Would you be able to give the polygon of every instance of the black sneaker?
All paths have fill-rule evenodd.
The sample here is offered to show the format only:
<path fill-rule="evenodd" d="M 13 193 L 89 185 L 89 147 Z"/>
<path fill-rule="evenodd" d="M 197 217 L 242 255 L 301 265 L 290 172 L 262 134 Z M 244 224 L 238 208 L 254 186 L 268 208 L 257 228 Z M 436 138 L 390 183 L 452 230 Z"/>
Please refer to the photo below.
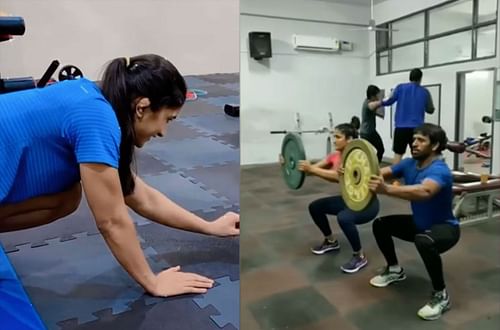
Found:
<path fill-rule="evenodd" d="M 343 271 L 347 273 L 354 273 L 358 271 L 362 268 L 366 266 L 368 262 L 366 257 L 364 256 L 362 257 L 358 255 L 353 255 L 353 257 L 346 263 L 340 267 L 342 271 Z"/>
<path fill-rule="evenodd" d="M 325 240 L 319 245 L 310 249 L 312 252 L 317 255 L 321 255 L 331 251 L 338 250 L 340 249 L 340 246 L 337 240 L 331 242 L 327 239 L 323 239 Z"/>
<path fill-rule="evenodd" d="M 229 104 L 225 104 L 224 108 L 224 112 L 228 115 L 232 117 L 239 117 L 240 107 L 239 105 Z"/>

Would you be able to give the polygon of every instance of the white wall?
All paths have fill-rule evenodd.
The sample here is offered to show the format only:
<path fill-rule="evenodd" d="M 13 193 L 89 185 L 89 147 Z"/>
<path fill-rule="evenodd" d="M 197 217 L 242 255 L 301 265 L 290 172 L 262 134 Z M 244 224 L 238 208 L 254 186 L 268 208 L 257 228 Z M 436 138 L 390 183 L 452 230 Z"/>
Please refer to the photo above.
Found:
<path fill-rule="evenodd" d="M 356 22 L 364 25 L 369 17 L 369 10 L 365 7 L 301 0 L 241 0 L 240 34 L 241 38 L 240 74 L 241 80 L 241 165 L 277 162 L 283 135 L 270 135 L 271 130 L 293 130 L 295 123 L 295 113 L 299 112 L 302 119 L 302 129 L 307 130 L 329 125 L 328 112 L 332 112 L 334 124 L 349 121 L 352 115 L 360 115 L 361 107 L 368 81 L 368 33 L 364 31 L 352 31 L 352 27 L 339 25 L 250 16 L 246 14 L 274 15 L 283 17 L 346 22 Z M 296 52 L 292 45 L 292 34 L 301 34 L 333 37 L 354 42 L 354 51 L 338 53 Z M 251 31 L 266 31 L 271 32 L 273 54 L 271 59 L 259 61 L 250 58 L 247 34 Z M 303 140 L 308 158 L 325 157 L 327 135 L 303 134 Z"/>
<path fill-rule="evenodd" d="M 422 84 L 441 84 L 441 125 L 445 130 L 450 139 L 455 139 L 456 97 L 456 92 L 457 84 L 456 80 L 457 72 L 478 70 L 498 67 L 500 59 L 500 49 L 497 49 L 497 58 L 460 64 L 424 69 L 424 74 Z M 410 0 L 387 0 L 375 6 L 374 15 L 377 23 L 381 23 L 404 16 L 441 3 L 446 2 L 446 0 L 422 0 L 418 1 Z M 369 41 L 371 50 L 370 67 L 370 74 L 371 82 L 388 91 L 399 83 L 408 81 L 408 72 L 391 74 L 382 76 L 376 76 L 375 55 L 373 54 L 375 47 L 375 38 L 373 34 Z M 390 131 L 390 122 L 387 116 L 385 120 L 378 119 L 377 126 L 379 132 L 384 142 L 386 150 L 386 157 L 392 157 L 392 141 Z M 446 153 L 445 155 L 449 165 L 453 166 L 453 157 L 450 153 Z M 500 154 L 498 151 L 494 156 L 493 163 L 494 165 L 500 161 Z M 500 134 L 496 134 L 494 144 L 499 147 L 500 143 Z M 497 39 L 500 39 L 500 31 L 497 31 Z M 500 40 L 496 43 L 500 46 Z M 500 167 L 496 172 L 500 172 Z M 498 30 L 499 24 L 496 25 Z"/>
<path fill-rule="evenodd" d="M 339 3 L 305 0 L 273 0 L 269 1 L 265 0 L 240 0 L 240 12 L 243 14 L 261 14 L 273 16 L 278 16 L 290 18 L 296 18 L 316 20 L 322 20 L 335 22 L 352 23 L 366 24 L 370 12 L 366 6 L 350 5 Z"/>
<path fill-rule="evenodd" d="M 130 56 L 146 53 L 156 53 L 164 56 L 171 60 L 183 74 L 229 73 L 239 71 L 239 1 L 235 0 L 44 0 L 1 0 L 0 10 L 12 15 L 24 17 L 26 24 L 26 34 L 15 38 L 14 42 L 0 42 L 0 73 L 2 77 L 10 77 L 33 76 L 39 79 L 53 59 L 58 59 L 62 65 L 71 64 L 78 66 L 90 79 L 97 79 L 105 62 L 115 57 Z"/>

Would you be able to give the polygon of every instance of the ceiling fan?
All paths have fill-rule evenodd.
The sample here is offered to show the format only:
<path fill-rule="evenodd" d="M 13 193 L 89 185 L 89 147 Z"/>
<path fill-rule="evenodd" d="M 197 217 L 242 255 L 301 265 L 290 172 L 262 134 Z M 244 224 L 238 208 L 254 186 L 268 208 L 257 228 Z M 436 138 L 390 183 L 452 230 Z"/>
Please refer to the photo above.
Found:
<path fill-rule="evenodd" d="M 382 31 L 387 32 L 394 31 L 398 31 L 397 29 L 393 29 L 377 27 L 376 24 L 374 17 L 374 7 L 373 0 L 371 0 L 371 14 L 369 22 L 367 26 L 361 29 L 356 29 L 354 30 L 373 31 Z"/>

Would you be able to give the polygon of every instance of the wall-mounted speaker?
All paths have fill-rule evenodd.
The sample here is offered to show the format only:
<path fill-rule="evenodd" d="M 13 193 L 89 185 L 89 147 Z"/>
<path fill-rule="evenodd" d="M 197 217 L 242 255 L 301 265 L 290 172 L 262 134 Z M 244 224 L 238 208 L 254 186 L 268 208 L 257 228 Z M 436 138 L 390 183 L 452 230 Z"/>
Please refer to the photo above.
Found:
<path fill-rule="evenodd" d="M 250 56 L 256 60 L 260 60 L 266 58 L 272 58 L 271 36 L 270 32 L 249 32 L 249 40 Z"/>

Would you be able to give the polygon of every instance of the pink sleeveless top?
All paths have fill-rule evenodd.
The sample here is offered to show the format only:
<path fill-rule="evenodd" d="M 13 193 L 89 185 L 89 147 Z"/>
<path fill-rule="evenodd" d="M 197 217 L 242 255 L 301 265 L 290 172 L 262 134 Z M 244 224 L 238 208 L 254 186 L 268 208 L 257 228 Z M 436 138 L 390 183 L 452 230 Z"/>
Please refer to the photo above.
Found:
<path fill-rule="evenodd" d="M 335 151 L 327 156 L 326 160 L 333 170 L 337 170 L 341 167 L 342 163 L 341 153 L 337 151 Z"/>

